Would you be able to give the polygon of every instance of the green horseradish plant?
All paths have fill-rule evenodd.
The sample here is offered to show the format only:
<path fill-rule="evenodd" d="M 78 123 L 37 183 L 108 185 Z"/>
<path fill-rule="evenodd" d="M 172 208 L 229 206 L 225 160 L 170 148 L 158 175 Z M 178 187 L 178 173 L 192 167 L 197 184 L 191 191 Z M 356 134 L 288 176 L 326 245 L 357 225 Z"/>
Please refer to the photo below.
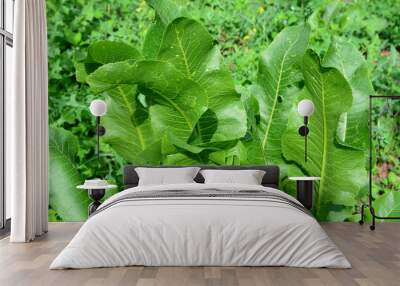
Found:
<path fill-rule="evenodd" d="M 367 98 L 373 91 L 369 78 L 366 63 L 361 54 L 352 46 L 339 40 L 334 40 L 322 60 L 309 47 L 310 28 L 306 24 L 284 28 L 259 57 L 257 83 L 249 86 L 235 86 L 230 71 L 225 67 L 217 44 L 202 24 L 190 18 L 186 10 L 171 1 L 147 1 L 156 11 L 156 20 L 148 31 L 141 50 L 124 43 L 109 41 L 98 41 L 89 46 L 86 59 L 75 64 L 78 81 L 89 84 L 91 92 L 102 95 L 108 100 L 108 114 L 102 119 L 107 132 L 102 140 L 127 163 L 178 165 L 207 164 L 233 165 L 259 164 L 279 164 L 282 169 L 282 186 L 289 192 L 295 187 L 287 181 L 287 174 L 321 176 L 316 198 L 315 215 L 320 220 L 354 220 L 355 207 L 366 195 L 367 179 L 366 166 Z M 77 220 L 85 218 L 87 201 L 78 195 L 71 197 L 66 210 L 61 194 L 74 186 L 80 179 L 73 162 L 79 148 L 76 139 L 71 139 L 71 134 L 60 129 L 53 129 L 50 136 L 51 166 L 51 176 L 62 173 L 71 180 L 66 180 L 63 190 L 51 185 L 50 204 L 64 220 Z M 296 133 L 302 119 L 297 115 L 295 107 L 302 98 L 312 98 L 317 110 L 310 120 L 309 161 L 305 163 L 303 157 L 303 138 Z"/>

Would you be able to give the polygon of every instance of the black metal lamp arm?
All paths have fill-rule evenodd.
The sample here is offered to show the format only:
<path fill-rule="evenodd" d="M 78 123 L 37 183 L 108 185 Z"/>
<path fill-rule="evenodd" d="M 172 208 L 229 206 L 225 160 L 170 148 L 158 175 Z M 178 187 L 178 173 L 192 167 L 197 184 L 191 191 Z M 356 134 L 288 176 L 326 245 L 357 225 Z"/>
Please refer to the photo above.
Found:
<path fill-rule="evenodd" d="M 300 127 L 298 131 L 301 136 L 305 137 L 304 140 L 305 138 L 304 154 L 305 162 L 307 162 L 307 137 L 309 133 L 308 122 L 308 116 L 304 116 L 304 125 Z"/>
<path fill-rule="evenodd" d="M 106 131 L 106 129 L 102 126 L 100 124 L 100 116 L 96 116 L 96 128 L 97 144 L 96 149 L 98 164 L 99 166 L 99 161 L 100 154 L 99 156 L 100 150 L 100 144 L 99 137 L 104 135 Z"/>

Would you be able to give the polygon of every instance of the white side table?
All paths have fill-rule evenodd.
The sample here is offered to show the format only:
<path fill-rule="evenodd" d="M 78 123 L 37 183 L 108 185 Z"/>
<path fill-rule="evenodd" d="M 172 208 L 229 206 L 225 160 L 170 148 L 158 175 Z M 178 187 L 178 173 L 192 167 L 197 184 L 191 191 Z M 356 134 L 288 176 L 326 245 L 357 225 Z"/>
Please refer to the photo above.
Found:
<path fill-rule="evenodd" d="M 88 208 L 88 212 L 89 216 L 94 212 L 95 212 L 100 205 L 101 205 L 101 201 L 100 200 L 104 197 L 106 189 L 110 189 L 118 187 L 116 185 L 96 186 L 95 186 L 80 185 L 76 187 L 79 189 L 86 189 L 88 192 L 89 197 L 92 201 Z"/>
<path fill-rule="evenodd" d="M 297 182 L 297 200 L 301 202 L 304 206 L 306 209 L 311 210 L 313 203 L 313 182 L 316 181 L 320 180 L 320 177 L 289 177 L 289 180 L 292 180 Z"/>

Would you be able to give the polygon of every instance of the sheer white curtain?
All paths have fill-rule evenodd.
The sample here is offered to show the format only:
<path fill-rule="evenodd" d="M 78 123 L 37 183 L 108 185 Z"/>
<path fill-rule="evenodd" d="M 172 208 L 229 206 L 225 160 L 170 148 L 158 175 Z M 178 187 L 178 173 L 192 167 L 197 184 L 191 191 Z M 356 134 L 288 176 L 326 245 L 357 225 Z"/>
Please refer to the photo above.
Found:
<path fill-rule="evenodd" d="M 12 198 L 11 223 L 11 233 L 10 242 L 28 242 L 47 231 L 48 223 L 47 213 L 48 209 L 48 118 L 47 114 L 48 102 L 47 34 L 46 23 L 45 0 L 17 0 L 15 4 L 14 56 L 15 61 L 13 81 L 14 93 L 7 104 L 11 108 L 7 111 L 6 144 L 6 162 L 7 166 L 6 181 L 7 187 L 11 188 Z"/>

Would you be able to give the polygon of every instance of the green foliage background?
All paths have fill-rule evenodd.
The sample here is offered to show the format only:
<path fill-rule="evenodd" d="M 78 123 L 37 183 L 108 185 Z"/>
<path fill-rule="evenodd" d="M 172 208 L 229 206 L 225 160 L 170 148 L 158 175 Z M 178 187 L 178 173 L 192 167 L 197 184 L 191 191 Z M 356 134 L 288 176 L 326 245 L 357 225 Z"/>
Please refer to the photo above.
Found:
<path fill-rule="evenodd" d="M 323 59 L 321 63 L 325 68 L 337 68 L 344 77 L 337 75 L 343 86 L 349 84 L 350 95 L 363 94 L 368 83 L 360 84 L 356 74 L 368 71 L 376 94 L 399 95 L 400 87 L 399 55 L 400 39 L 400 4 L 397 0 L 375 1 L 348 1 L 322 0 L 300 1 L 214 1 L 192 1 L 179 5 L 181 1 L 148 1 L 154 6 L 165 3 L 177 3 L 178 10 L 172 8 L 172 13 L 180 13 L 199 21 L 211 35 L 213 46 L 217 43 L 223 57 L 224 66 L 220 68 L 222 74 L 233 77 L 233 83 L 224 82 L 225 86 L 235 86 L 240 93 L 247 113 L 247 131 L 240 144 L 229 146 L 225 143 L 205 162 L 221 164 L 265 163 L 252 152 L 259 130 L 269 121 L 255 107 L 266 90 L 261 91 L 263 74 L 268 74 L 268 63 L 258 65 L 260 56 L 271 48 L 271 43 L 285 27 L 301 24 L 306 20 L 310 27 L 309 46 Z M 75 186 L 86 178 L 100 176 L 120 184 L 121 180 L 121 168 L 127 159 L 132 163 L 135 159 L 121 155 L 109 139 L 102 143 L 102 168 L 98 169 L 95 159 L 94 119 L 88 111 L 89 101 L 98 97 L 83 80 L 77 81 L 76 70 L 82 68 L 78 63 L 85 61 L 89 46 L 99 40 L 109 40 L 122 42 L 142 50 L 147 32 L 155 21 L 155 11 L 144 1 L 123 0 L 117 1 L 85 0 L 47 0 L 49 51 L 49 102 L 51 167 L 50 174 L 50 220 L 85 220 L 88 201 L 85 193 L 76 190 Z M 399 118 L 399 107 L 394 103 L 382 103 L 373 109 L 375 115 L 383 115 L 374 119 L 378 127 L 376 135 L 378 162 L 375 172 L 376 183 L 374 190 L 377 203 L 382 214 L 390 214 L 399 204 L 399 160 L 399 122 L 388 120 L 393 117 Z M 315 215 L 321 220 L 356 220 L 357 207 L 366 197 L 365 185 L 352 197 L 340 196 L 355 186 L 345 184 L 336 187 L 345 189 L 335 193 L 331 191 L 323 194 L 330 203 Z M 305 166 L 283 144 L 284 162 L 280 155 L 269 162 L 281 164 L 283 168 L 282 187 L 288 192 L 293 193 L 294 185 L 286 179 L 287 174 L 314 174 L 320 170 Z M 299 125 L 299 120 L 287 105 L 288 123 L 287 130 L 276 127 L 275 136 L 288 136 L 295 146 L 301 146 L 295 130 Z M 358 142 L 348 134 L 338 132 L 339 141 L 358 152 L 365 152 L 365 146 L 357 147 Z M 169 145 L 194 153 L 204 152 L 201 142 L 192 141 L 194 147 L 178 142 Z M 337 54 L 348 58 L 347 64 L 359 67 L 357 72 L 338 66 Z M 182 163 L 180 155 L 173 154 L 164 163 L 175 164 Z M 355 168 L 364 169 L 365 154 L 351 156 L 360 159 Z M 355 130 L 358 138 L 366 137 L 364 127 Z M 359 53 L 347 54 L 354 45 L 364 57 L 356 58 Z M 308 94 L 303 90 L 297 98 L 317 96 Z M 351 110 L 354 120 L 360 119 L 357 110 Z M 136 91 L 129 89 L 127 94 L 135 98 Z M 230 90 L 231 97 L 239 96 L 235 91 Z M 244 152 L 249 159 L 241 159 Z M 363 182 L 356 182 L 357 186 L 363 186 Z M 361 105 L 365 102 L 359 96 Z M 336 178 L 333 174 L 327 178 Z M 278 54 L 278 49 L 271 54 Z"/>

